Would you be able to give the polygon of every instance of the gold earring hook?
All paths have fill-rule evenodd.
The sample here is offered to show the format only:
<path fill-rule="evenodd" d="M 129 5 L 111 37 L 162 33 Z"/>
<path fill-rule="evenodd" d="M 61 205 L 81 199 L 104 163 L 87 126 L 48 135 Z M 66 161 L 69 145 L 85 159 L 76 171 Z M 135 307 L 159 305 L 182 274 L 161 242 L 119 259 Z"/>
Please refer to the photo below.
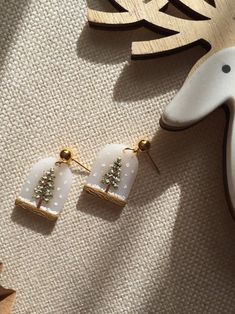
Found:
<path fill-rule="evenodd" d="M 140 152 L 145 152 L 149 158 L 151 162 L 154 166 L 158 174 L 160 175 L 160 171 L 157 165 L 151 156 L 149 152 L 150 148 L 151 148 L 151 144 L 150 141 L 146 140 L 142 140 L 138 143 L 138 147 L 136 148 L 126 148 L 123 150 L 129 150 L 133 151 L 133 152 L 138 154 Z"/>
<path fill-rule="evenodd" d="M 55 163 L 57 164 L 61 164 L 65 163 L 66 164 L 70 164 L 71 160 L 72 161 L 76 163 L 87 171 L 90 172 L 91 170 L 89 169 L 81 163 L 75 159 L 73 157 L 72 152 L 69 148 L 65 148 L 61 150 L 60 155 L 60 160 Z"/>
<path fill-rule="evenodd" d="M 132 148 L 124 148 L 123 151 L 127 150 L 132 151 L 135 153 L 138 153 L 138 149 Z"/>

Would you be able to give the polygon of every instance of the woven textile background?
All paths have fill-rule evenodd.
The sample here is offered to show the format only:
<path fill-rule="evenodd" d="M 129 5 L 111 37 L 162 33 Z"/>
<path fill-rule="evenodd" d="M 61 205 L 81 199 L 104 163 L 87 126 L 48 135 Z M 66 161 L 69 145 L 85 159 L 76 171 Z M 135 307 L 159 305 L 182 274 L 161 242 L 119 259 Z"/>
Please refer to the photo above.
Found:
<path fill-rule="evenodd" d="M 230 216 L 225 199 L 222 164 L 225 117 L 221 108 L 201 123 L 187 131 L 172 133 L 160 129 L 158 121 L 163 110 L 181 86 L 190 68 L 203 51 L 196 48 L 169 57 L 146 61 L 130 62 L 130 45 L 132 40 L 156 37 L 151 31 L 139 30 L 107 32 L 88 28 L 86 21 L 87 4 L 85 0 L 0 0 L 0 78 L 1 156 L 0 259 L 5 265 L 1 283 L 17 290 L 17 300 L 14 310 L 14 314 L 70 314 L 175 313 L 179 314 L 200 313 L 235 313 L 235 225 Z M 104 202 L 82 193 L 82 185 L 86 175 L 74 168 L 74 182 L 63 212 L 55 226 L 36 216 L 19 209 L 14 209 L 14 200 L 32 164 L 45 156 L 56 156 L 65 144 L 73 147 L 81 161 L 91 164 L 97 153 L 106 143 L 114 142 L 132 145 L 139 139 L 146 136 L 152 140 L 152 155 L 161 170 L 161 176 L 157 176 L 145 155 L 140 156 L 140 169 L 127 206 L 121 212 Z M 89 7 L 111 9 L 104 1 L 89 0 Z"/>

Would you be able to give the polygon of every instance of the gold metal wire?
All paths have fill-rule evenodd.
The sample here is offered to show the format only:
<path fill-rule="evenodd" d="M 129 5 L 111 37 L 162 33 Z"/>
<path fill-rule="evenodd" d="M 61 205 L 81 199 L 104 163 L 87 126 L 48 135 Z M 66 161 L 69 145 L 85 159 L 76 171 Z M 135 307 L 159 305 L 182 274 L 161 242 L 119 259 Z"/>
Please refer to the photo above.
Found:
<path fill-rule="evenodd" d="M 123 151 L 127 150 L 132 151 L 137 154 L 140 152 L 142 152 L 146 153 L 149 159 L 153 165 L 158 174 L 159 175 L 160 175 L 160 171 L 157 165 L 148 151 L 143 151 L 139 148 L 131 148 L 127 147 L 126 149 L 125 147 Z"/>
<path fill-rule="evenodd" d="M 91 172 L 91 170 L 78 161 L 73 158 L 70 159 L 73 161 L 86 170 L 86 171 Z"/>
<path fill-rule="evenodd" d="M 133 153 L 138 153 L 139 151 L 138 147 L 137 149 L 131 148 L 124 148 L 123 151 L 128 150 L 135 152 Z"/>
<path fill-rule="evenodd" d="M 72 151 L 68 148 L 63 148 L 65 149 L 61 150 L 60 155 L 60 160 L 59 160 L 54 164 L 57 165 L 65 164 L 69 165 L 71 161 L 72 161 L 76 163 L 81 167 L 86 170 L 86 171 L 91 172 L 91 170 L 80 162 L 72 157 Z"/>
<path fill-rule="evenodd" d="M 68 164 L 68 161 L 62 160 L 55 162 L 55 165 Z"/>
<path fill-rule="evenodd" d="M 87 171 L 90 172 L 92 171 L 78 161 L 72 158 L 71 159 L 72 161 L 76 163 Z M 59 162 L 58 160 L 55 164 L 55 165 L 68 164 L 69 164 L 69 161 L 61 160 Z"/>
<path fill-rule="evenodd" d="M 159 175 L 160 175 L 160 171 L 157 165 L 148 151 L 147 153 L 146 151 L 147 155 L 154 166 L 158 174 Z"/>

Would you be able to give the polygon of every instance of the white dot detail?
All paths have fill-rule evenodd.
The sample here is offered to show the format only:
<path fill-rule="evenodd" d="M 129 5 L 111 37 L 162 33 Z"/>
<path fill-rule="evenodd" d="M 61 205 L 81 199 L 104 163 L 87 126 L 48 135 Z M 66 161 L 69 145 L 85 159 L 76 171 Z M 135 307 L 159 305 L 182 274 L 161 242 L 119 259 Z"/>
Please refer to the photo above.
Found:
<path fill-rule="evenodd" d="M 29 190 L 29 188 L 26 188 L 25 191 L 28 192 Z"/>
<path fill-rule="evenodd" d="M 126 163 L 126 164 L 127 169 L 130 165 L 130 163 Z"/>
<path fill-rule="evenodd" d="M 127 189 L 127 185 L 124 185 L 123 188 L 126 189 Z"/>
<path fill-rule="evenodd" d="M 131 172 L 133 175 L 135 171 L 133 170 L 131 170 Z"/>
<path fill-rule="evenodd" d="M 59 172 L 59 175 L 62 176 L 63 174 L 63 172 Z"/>
<path fill-rule="evenodd" d="M 97 173 L 94 173 L 93 176 L 96 177 L 97 175 Z"/>
<path fill-rule="evenodd" d="M 27 184 L 30 184 L 30 182 L 31 181 L 27 180 Z"/>
<path fill-rule="evenodd" d="M 56 202 L 55 201 L 54 206 L 58 206 L 58 203 Z"/>
<path fill-rule="evenodd" d="M 59 187 L 58 186 L 57 191 L 60 191 L 62 189 Z"/>
<path fill-rule="evenodd" d="M 65 186 L 67 184 L 67 180 L 65 180 L 64 183 Z"/>
<path fill-rule="evenodd" d="M 107 165 L 103 163 L 102 166 L 103 167 L 105 167 Z"/>
<path fill-rule="evenodd" d="M 126 177 L 129 175 L 126 173 L 123 175 Z"/>
<path fill-rule="evenodd" d="M 61 199 L 63 197 L 60 193 L 59 198 Z"/>

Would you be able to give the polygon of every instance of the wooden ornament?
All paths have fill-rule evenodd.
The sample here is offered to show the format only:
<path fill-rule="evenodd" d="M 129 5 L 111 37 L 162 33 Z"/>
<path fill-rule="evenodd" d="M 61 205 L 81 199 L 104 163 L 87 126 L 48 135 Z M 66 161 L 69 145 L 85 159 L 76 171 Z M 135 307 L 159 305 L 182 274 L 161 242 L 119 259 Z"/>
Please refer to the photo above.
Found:
<path fill-rule="evenodd" d="M 152 0 L 148 1 L 138 0 L 116 0 L 115 2 L 124 12 L 111 13 L 88 9 L 88 20 L 91 26 L 102 26 L 107 28 L 118 27 L 141 26 L 146 26 L 169 35 L 163 38 L 145 41 L 132 42 L 132 58 L 141 58 L 172 53 L 176 51 L 198 43 L 202 44 L 209 51 L 195 66 L 193 71 L 209 57 L 216 52 L 234 45 L 235 41 L 235 0 L 216 1 L 216 8 L 203 0 L 172 0 L 168 1 L 164 0 Z M 161 11 L 168 2 L 172 3 L 191 17 L 197 19 L 185 19 L 173 16 Z"/>

